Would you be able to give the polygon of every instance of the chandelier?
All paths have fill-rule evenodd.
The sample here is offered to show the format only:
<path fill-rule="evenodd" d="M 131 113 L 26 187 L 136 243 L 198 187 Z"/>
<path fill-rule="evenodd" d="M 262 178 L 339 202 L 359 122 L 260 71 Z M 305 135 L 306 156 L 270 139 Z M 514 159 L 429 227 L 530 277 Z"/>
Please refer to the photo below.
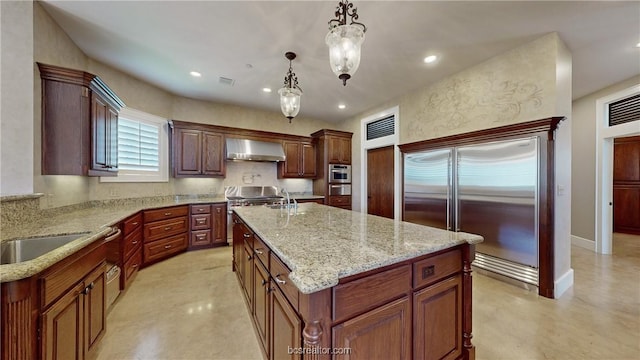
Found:
<path fill-rule="evenodd" d="M 332 70 L 343 83 L 346 87 L 346 82 L 357 70 L 360 62 L 361 52 L 360 48 L 363 41 L 366 28 L 364 24 L 354 21 L 358 19 L 357 9 L 347 0 L 341 0 L 337 7 L 335 14 L 336 18 L 329 21 L 329 32 L 326 37 L 325 41 L 329 48 L 330 65 Z M 347 25 L 347 16 L 351 17 L 351 23 Z"/>
<path fill-rule="evenodd" d="M 289 124 L 298 113 L 300 109 L 300 101 L 302 90 L 299 86 L 297 77 L 293 71 L 291 64 L 292 60 L 296 58 L 296 54 L 292 52 L 286 52 L 285 56 L 289 61 L 289 69 L 284 81 L 284 85 L 278 92 L 280 96 L 280 104 L 282 113 L 289 119 Z"/>

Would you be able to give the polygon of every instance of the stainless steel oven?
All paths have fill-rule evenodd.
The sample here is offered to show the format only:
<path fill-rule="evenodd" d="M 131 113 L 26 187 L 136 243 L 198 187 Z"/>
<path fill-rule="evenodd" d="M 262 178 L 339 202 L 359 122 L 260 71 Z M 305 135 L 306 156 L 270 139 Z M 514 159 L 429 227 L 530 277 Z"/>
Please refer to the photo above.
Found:
<path fill-rule="evenodd" d="M 329 183 L 351 183 L 351 165 L 329 164 Z"/>
<path fill-rule="evenodd" d="M 329 188 L 330 195 L 351 195 L 351 184 L 331 184 L 330 183 Z"/>

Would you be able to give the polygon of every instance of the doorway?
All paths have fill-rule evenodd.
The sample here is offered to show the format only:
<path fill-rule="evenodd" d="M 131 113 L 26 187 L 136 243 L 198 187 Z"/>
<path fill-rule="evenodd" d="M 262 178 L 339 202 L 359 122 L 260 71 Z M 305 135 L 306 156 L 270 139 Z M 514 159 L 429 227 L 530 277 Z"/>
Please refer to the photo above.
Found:
<path fill-rule="evenodd" d="M 367 212 L 371 215 L 376 215 L 393 219 L 394 217 L 394 191 L 395 187 L 394 178 L 394 145 L 385 147 L 367 150 Z"/>

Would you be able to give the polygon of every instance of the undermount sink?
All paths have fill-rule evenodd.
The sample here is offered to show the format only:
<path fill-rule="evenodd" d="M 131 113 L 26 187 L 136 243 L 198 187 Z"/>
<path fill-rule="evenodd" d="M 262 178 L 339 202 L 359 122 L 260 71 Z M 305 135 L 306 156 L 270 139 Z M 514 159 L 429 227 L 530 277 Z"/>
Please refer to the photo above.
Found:
<path fill-rule="evenodd" d="M 12 264 L 32 260 L 58 248 L 68 243 L 81 237 L 86 236 L 90 232 L 79 233 L 55 236 L 47 236 L 34 238 L 10 240 L 2 243 L 0 247 L 0 264 Z"/>

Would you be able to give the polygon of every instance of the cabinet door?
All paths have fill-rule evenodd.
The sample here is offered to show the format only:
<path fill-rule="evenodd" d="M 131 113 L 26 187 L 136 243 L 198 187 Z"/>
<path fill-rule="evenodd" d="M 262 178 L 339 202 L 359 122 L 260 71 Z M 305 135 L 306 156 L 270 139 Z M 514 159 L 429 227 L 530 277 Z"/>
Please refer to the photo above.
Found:
<path fill-rule="evenodd" d="M 233 267 L 239 280 L 241 285 L 244 283 L 243 270 L 242 261 L 244 253 L 244 240 L 245 228 L 243 224 L 238 222 L 237 221 L 234 216 L 233 225 Z"/>
<path fill-rule="evenodd" d="M 301 160 L 301 165 L 302 176 L 307 177 L 315 177 L 317 173 L 316 172 L 316 153 L 315 146 L 310 143 L 301 143 L 301 149 L 302 153 Z"/>
<path fill-rule="evenodd" d="M 202 173 L 202 156 L 201 141 L 202 131 L 183 129 L 178 128 L 175 132 L 174 145 L 174 175 L 179 176 L 198 175 Z"/>
<path fill-rule="evenodd" d="M 461 276 L 458 275 L 416 292 L 413 299 L 415 315 L 414 320 L 414 355 L 416 359 L 456 359 L 462 355 L 462 299 Z"/>
<path fill-rule="evenodd" d="M 411 314 L 411 304 L 408 296 L 383 306 L 379 307 L 336 326 L 332 330 L 332 342 L 336 348 L 351 348 L 351 356 L 360 359 L 410 359 L 412 339 L 411 334 L 412 327 Z M 348 358 L 349 356 L 340 355 L 333 357 L 337 359 Z"/>
<path fill-rule="evenodd" d="M 245 242 L 243 249 L 243 257 L 241 261 L 242 272 L 242 276 L 244 280 L 243 287 L 243 291 L 248 304 L 249 309 L 253 309 L 253 280 L 254 276 L 253 271 L 254 264 L 253 263 L 253 252 L 251 247 Z"/>
<path fill-rule="evenodd" d="M 254 279 L 253 283 L 254 299 L 253 317 L 261 345 L 265 355 L 269 354 L 269 344 L 268 339 L 269 331 L 269 312 L 270 298 L 269 289 L 271 285 L 269 278 L 269 274 L 260 261 L 254 260 Z"/>
<path fill-rule="evenodd" d="M 351 139 L 345 138 L 340 138 L 340 163 L 345 164 L 351 164 Z"/>
<path fill-rule="evenodd" d="M 83 359 L 83 317 L 84 311 L 83 306 L 84 302 L 81 293 L 84 289 L 84 284 L 80 283 L 73 288 L 57 301 L 46 311 L 42 314 L 41 333 L 42 360 L 58 360 Z"/>
<path fill-rule="evenodd" d="M 91 139 L 92 143 L 92 155 L 91 170 L 102 171 L 107 171 L 109 167 L 108 156 L 109 158 L 109 130 L 110 132 L 108 117 L 108 106 L 100 97 L 93 93 L 91 99 L 92 99 L 91 106 L 92 107 L 91 114 L 91 121 L 92 135 Z"/>
<path fill-rule="evenodd" d="M 294 177 L 296 178 L 301 176 L 301 164 L 300 166 L 302 160 L 300 156 L 302 144 L 299 142 L 284 141 L 283 144 L 286 159 L 282 166 L 281 177 Z"/>
<path fill-rule="evenodd" d="M 225 175 L 224 143 L 224 138 L 222 134 L 203 132 L 202 135 L 202 172 L 204 175 L 221 176 Z"/>
<path fill-rule="evenodd" d="M 340 164 L 342 156 L 341 144 L 341 138 L 332 136 L 327 136 L 328 156 L 328 160 L 329 164 Z"/>
<path fill-rule="evenodd" d="M 213 220 L 213 226 L 212 230 L 213 242 L 215 244 L 221 244 L 227 242 L 227 213 L 225 204 L 212 204 Z"/>
<path fill-rule="evenodd" d="M 101 265 L 85 278 L 85 285 L 86 289 L 84 297 L 84 320 L 85 318 L 84 346 L 85 356 L 91 352 L 100 339 L 104 334 L 106 330 L 106 295 L 105 290 L 106 282 L 106 278 L 104 265 Z"/>
<path fill-rule="evenodd" d="M 301 336 L 302 328 L 302 322 L 277 286 L 273 285 L 271 288 L 271 312 L 270 321 L 271 319 L 270 330 L 271 339 L 270 346 L 270 355 L 269 359 L 302 359 L 301 355 L 296 353 L 290 354 L 289 349 L 296 349 L 302 347 L 302 340 Z M 367 357 L 371 359 L 375 357 Z"/>

